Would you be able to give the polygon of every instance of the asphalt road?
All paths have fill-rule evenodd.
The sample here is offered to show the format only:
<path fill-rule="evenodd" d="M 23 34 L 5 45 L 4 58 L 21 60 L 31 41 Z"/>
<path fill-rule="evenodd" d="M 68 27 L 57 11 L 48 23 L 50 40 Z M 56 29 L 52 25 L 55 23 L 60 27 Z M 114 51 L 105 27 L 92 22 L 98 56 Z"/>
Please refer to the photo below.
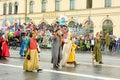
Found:
<path fill-rule="evenodd" d="M 103 63 L 105 63 L 101 65 L 97 63 L 94 64 L 94 66 L 91 62 L 91 60 L 92 54 L 87 52 L 76 52 L 76 56 L 77 62 L 79 65 L 76 67 L 73 66 L 75 65 L 67 65 L 67 67 L 60 68 L 59 70 L 55 70 L 52 68 L 52 64 L 50 63 L 51 59 L 51 50 L 47 49 L 42 49 L 41 53 L 40 54 L 40 63 L 39 61 L 40 67 L 44 70 L 40 72 L 39 73 L 35 71 L 33 72 L 26 72 L 23 70 L 23 66 L 24 58 L 21 58 L 18 54 L 19 51 L 14 50 L 10 50 L 11 54 L 11 57 L 6 60 L 0 60 L 0 80 L 120 80 L 120 55 L 117 54 L 111 55 L 111 53 L 107 52 L 103 53 Z"/>

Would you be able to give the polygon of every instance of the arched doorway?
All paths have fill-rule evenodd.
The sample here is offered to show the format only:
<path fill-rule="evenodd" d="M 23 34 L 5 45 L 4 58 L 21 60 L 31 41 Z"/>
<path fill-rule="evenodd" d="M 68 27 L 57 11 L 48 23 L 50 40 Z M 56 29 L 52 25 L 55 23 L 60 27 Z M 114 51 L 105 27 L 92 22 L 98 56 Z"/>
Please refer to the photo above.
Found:
<path fill-rule="evenodd" d="M 58 21 L 54 21 L 53 24 L 55 26 L 59 26 L 60 24 L 60 22 Z"/>
<path fill-rule="evenodd" d="M 55 24 L 60 24 L 60 22 L 58 21 L 56 21 Z"/>
<path fill-rule="evenodd" d="M 75 26 L 75 22 L 74 21 L 70 21 L 68 24 L 68 27 L 74 27 Z"/>
<path fill-rule="evenodd" d="M 41 23 L 42 26 L 46 26 L 47 24 L 44 22 Z"/>
<path fill-rule="evenodd" d="M 113 33 L 113 24 L 111 20 L 108 19 L 103 22 L 102 31 L 105 36 L 108 32 L 111 36 Z"/>
<path fill-rule="evenodd" d="M 93 33 L 94 31 L 94 25 L 92 21 L 88 21 L 88 19 L 85 23 L 85 27 L 84 27 L 88 33 Z"/>
<path fill-rule="evenodd" d="M 40 22 L 42 23 L 38 25 L 38 28 L 41 29 L 45 29 L 47 25 L 47 23 L 45 22 Z"/>

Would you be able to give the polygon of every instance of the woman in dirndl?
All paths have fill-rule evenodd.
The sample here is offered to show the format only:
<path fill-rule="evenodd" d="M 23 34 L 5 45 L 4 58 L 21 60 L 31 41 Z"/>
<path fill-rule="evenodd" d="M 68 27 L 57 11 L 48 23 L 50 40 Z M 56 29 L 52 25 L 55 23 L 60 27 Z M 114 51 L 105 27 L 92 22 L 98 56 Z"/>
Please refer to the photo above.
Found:
<path fill-rule="evenodd" d="M 42 69 L 39 68 L 39 60 L 37 46 L 37 41 L 41 39 L 40 38 L 36 38 L 37 33 L 34 31 L 32 31 L 32 38 L 29 39 L 27 43 L 26 47 L 28 51 L 27 50 L 26 56 L 24 62 L 23 69 L 26 71 L 30 71 L 37 70 L 37 72 L 41 71 Z"/>

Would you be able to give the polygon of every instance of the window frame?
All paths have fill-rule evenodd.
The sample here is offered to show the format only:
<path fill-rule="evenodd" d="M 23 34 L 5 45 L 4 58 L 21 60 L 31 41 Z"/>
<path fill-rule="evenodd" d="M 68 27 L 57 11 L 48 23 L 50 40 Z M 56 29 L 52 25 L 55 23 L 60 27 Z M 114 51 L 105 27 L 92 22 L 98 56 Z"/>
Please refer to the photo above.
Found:
<path fill-rule="evenodd" d="M 110 8 L 112 4 L 112 0 L 105 0 L 105 8 Z"/>
<path fill-rule="evenodd" d="M 9 6 L 9 14 L 12 14 L 12 3 L 10 1 Z"/>
<path fill-rule="evenodd" d="M 41 9 L 42 7 L 41 12 L 46 12 L 46 3 L 47 1 L 46 0 L 42 0 L 42 5 Z"/>
<path fill-rule="evenodd" d="M 18 12 L 18 2 L 15 2 L 14 5 L 14 14 L 17 14 Z"/>
<path fill-rule="evenodd" d="M 7 3 L 4 3 L 3 6 L 3 15 L 6 15 L 7 11 Z"/>
<path fill-rule="evenodd" d="M 87 0 L 86 4 L 86 8 L 89 9 L 91 9 L 93 6 L 93 0 Z"/>
<path fill-rule="evenodd" d="M 33 9 L 34 11 L 33 7 L 34 1 L 30 1 L 29 8 L 29 13 L 33 13 Z"/>
<path fill-rule="evenodd" d="M 75 10 L 75 0 L 70 0 L 70 10 Z"/>
<path fill-rule="evenodd" d="M 55 0 L 55 11 L 59 11 L 60 9 L 60 0 Z"/>

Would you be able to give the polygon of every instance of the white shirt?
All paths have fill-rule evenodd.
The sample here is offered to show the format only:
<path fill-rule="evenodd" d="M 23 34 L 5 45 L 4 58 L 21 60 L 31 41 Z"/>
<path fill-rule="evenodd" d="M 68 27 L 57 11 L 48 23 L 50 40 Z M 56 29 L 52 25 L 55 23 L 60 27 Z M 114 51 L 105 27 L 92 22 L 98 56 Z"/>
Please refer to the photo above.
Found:
<path fill-rule="evenodd" d="M 91 40 L 91 45 L 94 45 L 94 40 Z"/>

